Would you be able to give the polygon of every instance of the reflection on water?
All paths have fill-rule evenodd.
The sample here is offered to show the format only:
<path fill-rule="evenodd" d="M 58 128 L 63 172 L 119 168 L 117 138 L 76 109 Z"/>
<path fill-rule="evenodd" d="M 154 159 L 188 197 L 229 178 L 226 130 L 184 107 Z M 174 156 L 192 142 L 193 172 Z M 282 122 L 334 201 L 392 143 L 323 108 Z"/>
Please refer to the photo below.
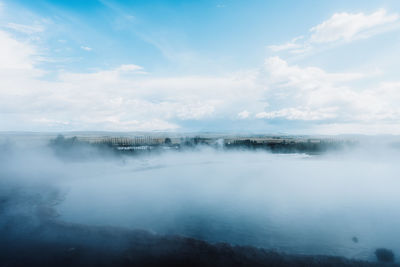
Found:
<path fill-rule="evenodd" d="M 108 225 L 147 229 L 159 233 L 183 235 L 211 241 L 270 248 L 293 253 L 340 255 L 353 258 L 372 259 L 374 248 L 383 247 L 399 250 L 400 225 L 400 183 L 397 175 L 400 168 L 393 159 L 383 158 L 378 159 L 351 155 L 337 155 L 312 157 L 303 155 L 280 155 L 264 153 L 203 151 L 186 153 L 168 153 L 152 157 L 126 160 L 124 164 L 110 162 L 105 164 L 73 163 L 69 168 L 76 169 L 73 179 L 64 179 L 59 185 L 67 191 L 66 199 L 58 208 L 63 220 L 87 224 Z M 354 242 L 354 236 L 359 242 Z"/>

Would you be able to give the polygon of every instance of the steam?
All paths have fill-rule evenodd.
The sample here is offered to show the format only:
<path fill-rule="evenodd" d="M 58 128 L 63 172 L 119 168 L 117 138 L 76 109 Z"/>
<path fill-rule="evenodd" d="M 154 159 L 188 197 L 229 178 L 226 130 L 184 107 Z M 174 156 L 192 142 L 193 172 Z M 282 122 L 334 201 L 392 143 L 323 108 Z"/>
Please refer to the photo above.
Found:
<path fill-rule="evenodd" d="M 132 157 L 118 155 L 82 144 L 69 150 L 60 151 L 46 145 L 30 146 L 5 143 L 0 147 L 0 229 L 11 239 L 23 235 L 47 221 L 59 221 L 89 225 L 106 225 L 136 229 L 142 229 L 162 234 L 177 234 L 201 239 L 211 242 L 225 242 L 269 248 L 290 253 L 339 255 L 353 258 L 374 259 L 373 252 L 376 247 L 387 247 L 400 252 L 399 236 L 400 214 L 398 204 L 400 200 L 400 181 L 398 175 L 400 168 L 397 163 L 399 151 L 376 141 L 369 141 L 356 149 L 317 156 L 301 154 L 272 154 L 261 151 L 229 151 L 204 148 L 181 152 L 170 152 Z M 357 237 L 358 242 L 353 242 L 352 237 Z"/>

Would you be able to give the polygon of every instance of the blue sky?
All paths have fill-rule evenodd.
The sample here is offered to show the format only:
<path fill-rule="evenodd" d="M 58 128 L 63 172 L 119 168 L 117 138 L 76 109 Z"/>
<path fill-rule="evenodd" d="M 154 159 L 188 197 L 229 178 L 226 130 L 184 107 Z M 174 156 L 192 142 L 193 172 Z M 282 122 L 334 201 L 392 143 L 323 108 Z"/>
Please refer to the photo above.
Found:
<path fill-rule="evenodd" d="M 326 134 L 357 133 L 373 134 L 382 133 L 400 134 L 400 109 L 397 104 L 400 99 L 400 80 L 398 73 L 400 58 L 400 2 L 396 1 L 139 1 L 56 1 L 0 0 L 0 75 L 3 81 L 0 85 L 0 131 L 65 131 L 88 130 L 123 131 L 230 131 L 245 132 Z"/>

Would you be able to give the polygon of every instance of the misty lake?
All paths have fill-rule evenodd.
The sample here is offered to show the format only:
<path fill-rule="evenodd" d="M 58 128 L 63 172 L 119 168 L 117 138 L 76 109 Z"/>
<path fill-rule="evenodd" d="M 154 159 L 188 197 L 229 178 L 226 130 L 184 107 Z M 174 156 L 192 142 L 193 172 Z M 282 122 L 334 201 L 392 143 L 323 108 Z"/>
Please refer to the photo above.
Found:
<path fill-rule="evenodd" d="M 400 252 L 400 181 L 398 176 L 400 168 L 395 159 L 396 155 L 365 156 L 364 152 L 313 156 L 301 154 L 271 154 L 263 152 L 229 152 L 204 150 L 191 152 L 173 152 L 150 156 L 111 161 L 70 162 L 62 175 L 69 179 L 60 179 L 56 184 L 65 193 L 65 199 L 57 208 L 61 219 L 70 222 L 94 225 L 107 225 L 146 230 L 161 234 L 176 234 L 214 242 L 227 242 L 232 244 L 257 246 L 289 253 L 337 255 L 361 259 L 374 260 L 373 251 L 378 247 L 385 247 Z"/>

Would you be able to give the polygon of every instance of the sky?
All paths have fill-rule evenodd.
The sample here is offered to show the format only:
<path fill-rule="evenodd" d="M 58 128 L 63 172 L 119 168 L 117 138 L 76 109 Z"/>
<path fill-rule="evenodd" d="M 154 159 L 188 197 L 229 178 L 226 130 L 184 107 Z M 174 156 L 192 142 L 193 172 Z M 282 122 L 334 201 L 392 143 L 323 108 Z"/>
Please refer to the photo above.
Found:
<path fill-rule="evenodd" d="M 400 134 L 400 1 L 241 1 L 237 0 L 184 1 L 172 0 L 168 1 L 54 0 L 0 0 L 0 131 L 64 132 L 69 131 L 110 131 L 235 132 L 281 134 Z"/>

